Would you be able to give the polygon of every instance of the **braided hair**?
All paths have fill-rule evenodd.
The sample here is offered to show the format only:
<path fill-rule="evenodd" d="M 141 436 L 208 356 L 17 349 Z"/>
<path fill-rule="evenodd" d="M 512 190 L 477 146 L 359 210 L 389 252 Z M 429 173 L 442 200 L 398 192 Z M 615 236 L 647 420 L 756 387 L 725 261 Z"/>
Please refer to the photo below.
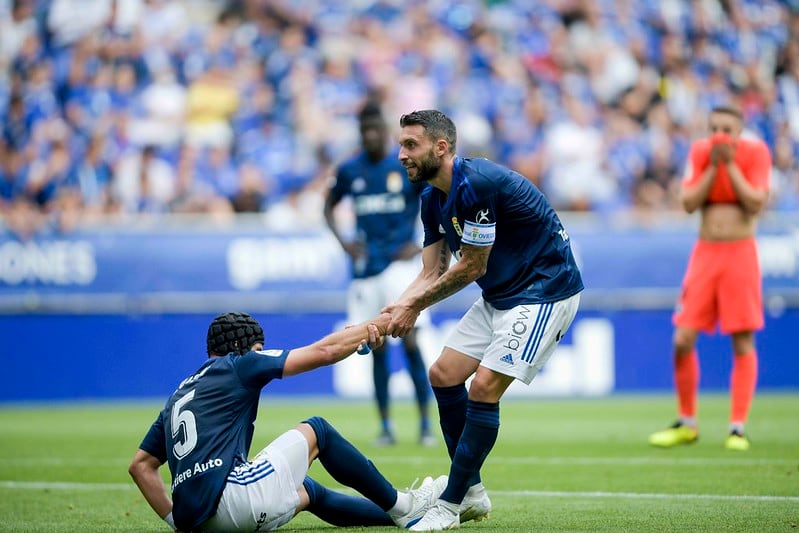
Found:
<path fill-rule="evenodd" d="M 224 355 L 234 352 L 242 355 L 249 352 L 252 346 L 258 342 L 263 343 L 265 338 L 263 330 L 259 323 L 247 313 L 229 312 L 216 316 L 208 328 L 207 339 L 207 355 Z"/>

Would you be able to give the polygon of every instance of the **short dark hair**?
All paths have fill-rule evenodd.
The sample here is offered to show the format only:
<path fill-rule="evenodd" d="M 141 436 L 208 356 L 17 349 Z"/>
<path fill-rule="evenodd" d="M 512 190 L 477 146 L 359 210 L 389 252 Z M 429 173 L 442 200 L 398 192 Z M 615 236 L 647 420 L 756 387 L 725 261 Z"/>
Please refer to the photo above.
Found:
<path fill-rule="evenodd" d="M 417 125 L 421 125 L 424 129 L 427 135 L 434 140 L 443 138 L 449 143 L 450 149 L 450 153 L 454 153 L 456 149 L 457 135 L 455 125 L 451 119 L 441 111 L 429 109 L 427 110 L 421 110 L 402 115 L 400 119 L 400 126 L 403 127 Z"/>
<path fill-rule="evenodd" d="M 371 120 L 379 121 L 383 121 L 383 116 L 381 107 L 379 103 L 373 100 L 367 100 L 361 108 L 358 114 L 358 119 L 360 123 Z"/>
<path fill-rule="evenodd" d="M 744 118 L 741 110 L 736 107 L 729 105 L 724 105 L 720 106 L 717 106 L 711 109 L 711 114 L 718 113 L 723 114 L 727 114 L 735 117 L 742 122 Z"/>
<path fill-rule="evenodd" d="M 254 344 L 264 342 L 264 333 L 262 327 L 253 317 L 246 313 L 234 312 L 229 312 L 216 316 L 209 326 L 207 334 L 207 355 L 225 355 L 232 352 L 243 354 L 248 353 Z"/>

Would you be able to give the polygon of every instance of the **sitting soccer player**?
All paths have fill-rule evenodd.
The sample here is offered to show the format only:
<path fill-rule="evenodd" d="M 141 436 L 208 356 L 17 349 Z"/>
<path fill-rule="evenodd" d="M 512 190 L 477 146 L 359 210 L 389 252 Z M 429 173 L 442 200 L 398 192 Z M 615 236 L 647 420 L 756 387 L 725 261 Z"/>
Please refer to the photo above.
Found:
<path fill-rule="evenodd" d="M 172 527 L 184 531 L 264 531 L 278 529 L 303 509 L 336 526 L 396 525 L 407 528 L 420 519 L 443 491 L 448 477 L 426 478 L 418 489 L 403 492 L 395 489 L 366 457 L 344 438 L 325 419 L 313 416 L 281 435 L 248 461 L 261 389 L 271 381 L 335 363 L 367 345 L 380 346 L 390 318 L 387 314 L 329 335 L 302 348 L 263 350 L 264 334 L 258 322 L 246 313 L 228 313 L 217 316 L 209 326 L 207 338 L 208 361 L 180 383 L 144 438 L 128 470 L 153 510 Z M 366 496 L 366 498 L 333 492 L 307 476 L 310 463 L 317 458 L 334 479 Z M 158 469 L 167 462 L 172 478 L 170 500 Z"/>

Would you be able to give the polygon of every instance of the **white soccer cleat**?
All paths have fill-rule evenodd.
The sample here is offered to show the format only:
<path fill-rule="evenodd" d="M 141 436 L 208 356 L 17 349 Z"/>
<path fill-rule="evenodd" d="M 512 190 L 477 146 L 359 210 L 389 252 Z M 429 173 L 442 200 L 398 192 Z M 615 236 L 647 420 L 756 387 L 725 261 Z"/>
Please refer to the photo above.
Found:
<path fill-rule="evenodd" d="M 446 487 L 448 482 L 448 478 L 445 474 L 434 479 L 429 476 L 424 478 L 419 488 L 415 489 L 411 488 L 407 492 L 411 499 L 411 508 L 407 513 L 401 516 L 392 518 L 396 525 L 403 528 L 408 528 L 417 523 L 436 502 Z"/>
<path fill-rule="evenodd" d="M 460 524 L 459 515 L 459 505 L 439 499 L 434 506 L 430 508 L 416 524 L 409 528 L 412 531 L 439 531 L 459 528 Z"/>
<path fill-rule="evenodd" d="M 482 483 L 479 483 L 470 487 L 463 500 L 460 506 L 460 524 L 470 521 L 481 521 L 489 518 L 489 514 L 492 509 L 491 501 L 488 496 Z"/>

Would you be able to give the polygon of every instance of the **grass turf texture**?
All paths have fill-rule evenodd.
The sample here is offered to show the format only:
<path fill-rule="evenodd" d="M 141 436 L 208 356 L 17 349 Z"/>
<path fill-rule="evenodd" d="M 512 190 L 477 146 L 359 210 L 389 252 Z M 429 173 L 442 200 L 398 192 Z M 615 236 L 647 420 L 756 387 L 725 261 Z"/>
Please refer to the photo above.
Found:
<path fill-rule="evenodd" d="M 464 524 L 463 530 L 504 531 L 799 531 L 799 395 L 758 395 L 747 428 L 753 443 L 751 452 L 728 452 L 722 447 L 726 432 L 727 396 L 701 396 L 700 439 L 697 444 L 666 450 L 651 448 L 645 443 L 649 433 L 666 426 L 673 418 L 673 398 L 665 396 L 616 396 L 603 399 L 546 400 L 508 400 L 502 403 L 500 437 L 482 472 L 495 508 L 487 522 Z M 0 531 L 167 531 L 167 527 L 154 515 L 127 475 L 127 464 L 160 407 L 154 404 L 0 406 Z M 449 465 L 442 440 L 435 448 L 418 447 L 415 408 L 410 402 L 397 402 L 394 409 L 399 445 L 380 449 L 371 447 L 378 425 L 372 403 L 268 400 L 261 407 L 252 454 L 278 434 L 309 415 L 323 415 L 373 460 L 386 477 L 401 489 L 411 484 L 417 476 L 445 474 Z M 303 512 L 280 531 L 301 531 L 333 528 Z M 316 463 L 310 473 L 324 484 L 337 486 Z M 392 528 L 371 528 L 375 531 L 396 531 Z"/>

